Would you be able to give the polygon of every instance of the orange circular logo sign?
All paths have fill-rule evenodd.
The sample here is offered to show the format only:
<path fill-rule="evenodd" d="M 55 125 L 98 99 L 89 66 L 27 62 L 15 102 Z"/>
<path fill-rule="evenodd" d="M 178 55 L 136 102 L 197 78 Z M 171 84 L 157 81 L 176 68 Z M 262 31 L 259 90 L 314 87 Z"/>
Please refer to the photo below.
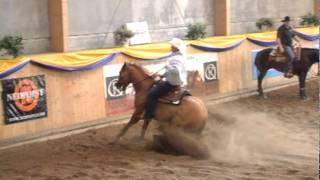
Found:
<path fill-rule="evenodd" d="M 14 93 L 16 97 L 15 98 L 15 104 L 20 111 L 27 112 L 32 110 L 38 105 L 39 97 L 39 91 L 37 87 L 33 81 L 29 79 L 26 79 L 19 81 L 17 85 L 15 87 L 15 93 Z"/>

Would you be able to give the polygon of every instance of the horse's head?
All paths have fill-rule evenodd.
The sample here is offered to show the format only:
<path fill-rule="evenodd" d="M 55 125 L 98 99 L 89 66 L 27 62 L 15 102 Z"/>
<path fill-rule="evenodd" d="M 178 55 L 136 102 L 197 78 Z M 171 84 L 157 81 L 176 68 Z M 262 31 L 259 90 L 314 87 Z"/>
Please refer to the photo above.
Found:
<path fill-rule="evenodd" d="M 127 87 L 132 81 L 130 75 L 130 67 L 129 67 L 130 65 L 126 63 L 125 62 L 121 69 L 119 75 L 118 82 L 116 83 L 116 87 L 121 90 L 124 91 L 125 91 Z"/>

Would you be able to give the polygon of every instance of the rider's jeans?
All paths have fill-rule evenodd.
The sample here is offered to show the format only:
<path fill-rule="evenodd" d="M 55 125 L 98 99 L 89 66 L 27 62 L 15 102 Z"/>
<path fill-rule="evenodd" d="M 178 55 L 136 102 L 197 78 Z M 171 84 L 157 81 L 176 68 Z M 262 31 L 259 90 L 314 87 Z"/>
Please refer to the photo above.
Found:
<path fill-rule="evenodd" d="M 288 63 L 287 67 L 288 69 L 286 69 L 286 71 L 287 73 L 290 68 L 292 71 L 292 68 L 293 64 L 292 66 L 295 57 L 294 50 L 292 46 L 284 46 L 284 50 L 286 54 L 288 59 Z"/>
<path fill-rule="evenodd" d="M 152 87 L 150 91 L 149 92 L 147 99 L 147 102 L 145 106 L 145 119 L 150 119 L 154 117 L 155 108 L 156 108 L 157 99 L 162 96 L 168 93 L 174 86 L 173 86 L 166 81 L 160 81 L 156 86 Z"/>

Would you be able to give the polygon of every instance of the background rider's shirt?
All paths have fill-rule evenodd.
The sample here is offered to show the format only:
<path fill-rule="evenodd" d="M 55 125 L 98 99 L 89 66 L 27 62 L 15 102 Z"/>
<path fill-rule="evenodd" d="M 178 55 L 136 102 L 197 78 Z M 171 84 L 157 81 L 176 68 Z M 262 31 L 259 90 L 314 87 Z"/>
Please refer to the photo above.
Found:
<path fill-rule="evenodd" d="M 292 46 L 293 44 L 292 38 L 295 36 L 295 33 L 294 33 L 292 28 L 289 26 L 287 26 L 284 24 L 280 26 L 277 31 L 277 38 L 280 38 L 280 40 L 283 46 Z"/>

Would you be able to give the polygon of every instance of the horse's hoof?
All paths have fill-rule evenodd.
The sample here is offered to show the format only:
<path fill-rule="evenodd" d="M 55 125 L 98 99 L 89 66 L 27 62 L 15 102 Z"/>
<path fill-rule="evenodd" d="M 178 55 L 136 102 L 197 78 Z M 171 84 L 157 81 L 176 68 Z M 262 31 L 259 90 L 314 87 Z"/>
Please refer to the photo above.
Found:
<path fill-rule="evenodd" d="M 302 96 L 304 97 L 301 97 L 301 100 L 305 102 L 306 101 L 312 100 L 311 99 L 311 98 L 306 96 Z"/>
<path fill-rule="evenodd" d="M 140 136 L 135 136 L 137 137 L 133 137 L 134 142 L 135 141 L 140 141 L 138 142 L 143 141 L 146 139 L 144 137 Z"/>
<path fill-rule="evenodd" d="M 257 97 L 264 99 L 268 99 L 268 96 L 264 94 L 262 96 L 261 94 Z"/>
<path fill-rule="evenodd" d="M 117 144 L 117 142 L 109 142 L 108 145 L 113 146 Z"/>
<path fill-rule="evenodd" d="M 118 142 L 118 140 L 115 140 L 110 142 L 107 144 L 113 146 L 116 145 Z"/>

